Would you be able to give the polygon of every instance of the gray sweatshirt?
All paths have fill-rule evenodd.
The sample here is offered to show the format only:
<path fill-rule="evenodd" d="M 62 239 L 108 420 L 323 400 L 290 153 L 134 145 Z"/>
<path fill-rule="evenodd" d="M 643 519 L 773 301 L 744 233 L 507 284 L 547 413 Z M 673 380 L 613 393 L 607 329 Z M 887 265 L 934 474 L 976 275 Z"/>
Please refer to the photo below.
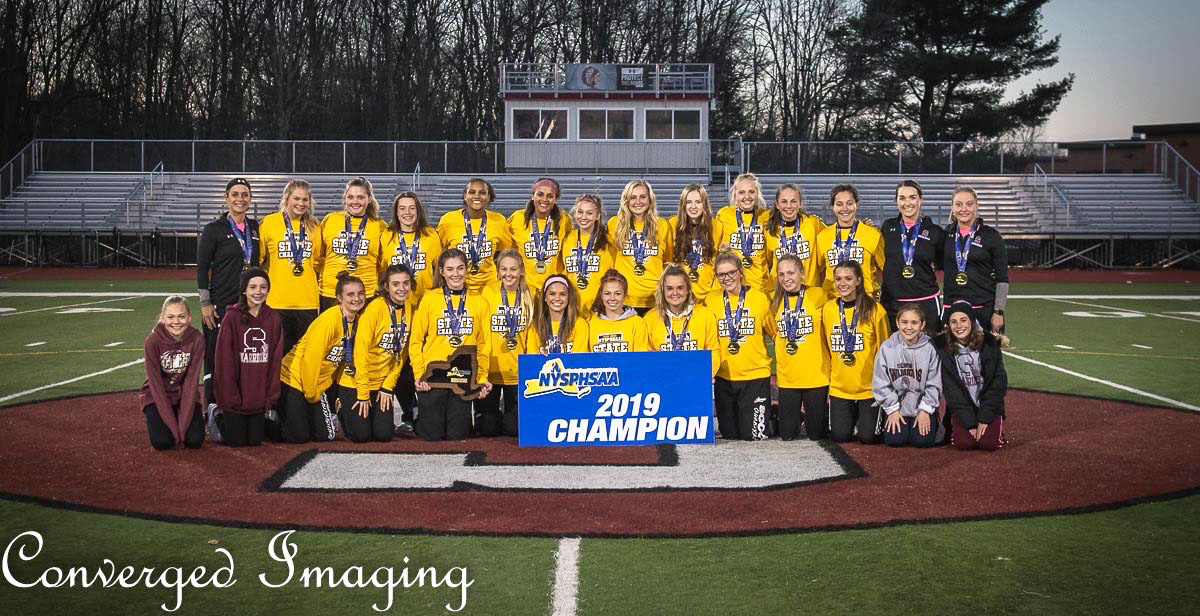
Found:
<path fill-rule="evenodd" d="M 903 417 L 915 417 L 921 411 L 936 415 L 942 388 L 940 361 L 929 337 L 922 332 L 912 346 L 907 345 L 898 331 L 882 344 L 876 357 L 872 382 L 874 398 L 885 413 L 900 411 Z"/>

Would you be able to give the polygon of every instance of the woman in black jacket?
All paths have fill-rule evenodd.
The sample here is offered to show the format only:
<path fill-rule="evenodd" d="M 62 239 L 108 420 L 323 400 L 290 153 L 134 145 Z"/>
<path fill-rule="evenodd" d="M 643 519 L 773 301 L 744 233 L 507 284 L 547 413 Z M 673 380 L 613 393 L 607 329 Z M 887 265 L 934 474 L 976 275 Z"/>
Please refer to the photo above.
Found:
<path fill-rule="evenodd" d="M 1001 349 L 1003 341 L 981 327 L 975 319 L 972 307 L 966 302 L 957 302 L 947 309 L 948 313 L 946 330 L 933 341 L 941 359 L 943 392 L 946 403 L 946 413 L 950 420 L 951 445 L 960 450 L 978 449 L 992 451 L 1002 447 L 1007 377 L 1003 364 Z"/>
<path fill-rule="evenodd" d="M 968 186 L 959 186 L 953 191 L 951 211 L 952 221 L 946 226 L 942 260 L 944 268 L 943 301 L 946 306 L 958 301 L 968 302 L 983 327 L 993 333 L 1003 333 L 1005 325 L 1004 310 L 1009 292 L 1008 259 L 1005 240 L 997 229 L 987 224 L 978 216 L 978 202 L 976 190 Z"/>

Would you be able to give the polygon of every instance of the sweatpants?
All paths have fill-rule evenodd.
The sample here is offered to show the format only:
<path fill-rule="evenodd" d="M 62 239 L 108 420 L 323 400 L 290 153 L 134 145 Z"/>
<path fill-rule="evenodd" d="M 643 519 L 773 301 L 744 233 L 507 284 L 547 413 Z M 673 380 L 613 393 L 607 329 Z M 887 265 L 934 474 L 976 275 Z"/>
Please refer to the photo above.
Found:
<path fill-rule="evenodd" d="M 518 436 L 518 386 L 494 384 L 487 397 L 478 399 L 475 408 L 478 413 L 476 424 L 476 430 L 480 436 L 491 437 L 502 435 L 511 436 Z"/>
<path fill-rule="evenodd" d="M 225 444 L 232 447 L 253 446 L 259 446 L 263 443 L 265 428 L 265 413 L 244 414 L 222 411 L 217 417 L 217 422 Z"/>
<path fill-rule="evenodd" d="M 880 412 L 873 398 L 868 398 L 861 400 L 850 400 L 831 396 L 829 406 L 831 439 L 836 442 L 849 442 L 857 429 L 858 439 L 862 444 L 873 444 L 878 442 L 879 416 Z"/>
<path fill-rule="evenodd" d="M 900 421 L 899 432 L 895 433 L 888 432 L 886 428 L 886 420 L 888 416 L 883 417 L 883 439 L 886 444 L 893 447 L 905 446 L 910 444 L 919 448 L 927 448 L 935 445 L 938 429 L 938 419 L 936 413 L 930 416 L 929 426 L 927 434 L 922 436 L 917 426 L 917 417 L 901 417 Z"/>
<path fill-rule="evenodd" d="M 778 388 L 778 397 L 779 433 L 783 440 L 794 440 L 800 436 L 800 428 L 803 423 L 809 439 L 814 440 L 826 438 L 828 430 L 828 386 L 812 388 Z"/>
<path fill-rule="evenodd" d="M 210 402 L 215 401 L 213 390 L 215 382 L 213 375 L 215 356 L 215 349 L 219 332 L 219 325 L 225 313 L 225 306 L 214 306 L 216 310 L 215 320 L 218 326 L 211 329 L 202 323 L 202 329 L 205 340 L 204 373 L 204 389 L 205 401 Z"/>
<path fill-rule="evenodd" d="M 386 411 L 381 410 L 378 398 L 380 390 L 374 390 L 369 393 L 370 407 L 367 418 L 362 417 L 354 408 L 357 398 L 357 389 L 348 387 L 340 387 L 339 396 L 340 405 L 339 414 L 348 439 L 356 443 L 363 443 L 371 441 L 391 442 L 394 432 L 394 410 L 390 409 Z"/>
<path fill-rule="evenodd" d="M 920 307 L 924 316 L 925 323 L 924 332 L 931 337 L 936 336 L 941 329 L 942 308 L 941 297 L 937 297 L 916 301 L 890 300 L 885 305 L 885 309 L 889 326 L 891 333 L 897 331 L 896 317 L 900 308 L 907 304 L 914 304 Z"/>
<path fill-rule="evenodd" d="M 284 442 L 293 443 L 303 443 L 311 441 L 333 441 L 336 435 L 335 417 L 324 393 L 317 402 L 308 403 L 303 393 L 283 382 L 281 386 L 281 395 L 277 407 L 279 422 L 279 431 L 278 438 Z"/>
<path fill-rule="evenodd" d="M 714 393 L 718 426 L 723 439 L 732 440 L 762 440 L 767 438 L 767 409 L 770 403 L 770 379 L 766 378 L 737 381 L 732 381 L 717 377 L 714 382 Z"/>
<path fill-rule="evenodd" d="M 972 436 L 970 432 L 957 418 L 952 416 L 951 445 L 960 450 L 969 450 L 978 449 L 988 451 L 994 451 L 1002 447 L 1003 439 L 1003 417 L 997 418 L 990 423 L 981 438 L 977 440 Z"/>
<path fill-rule="evenodd" d="M 170 429 L 163 421 L 155 404 L 151 403 L 142 409 L 146 417 L 149 439 L 152 446 L 157 450 L 167 450 L 172 448 L 176 445 L 176 441 Z M 184 445 L 188 448 L 198 448 L 202 445 L 205 435 L 205 428 L 204 415 L 201 408 L 198 404 L 184 433 Z M 173 409 L 177 419 L 179 409 Z"/>
<path fill-rule="evenodd" d="M 418 413 L 413 431 L 420 437 L 428 441 L 461 440 L 467 437 L 471 429 L 472 402 L 461 398 L 448 389 L 437 388 L 417 393 Z"/>
<path fill-rule="evenodd" d="M 318 310 L 285 310 L 281 309 L 276 311 L 280 316 L 282 327 L 281 353 L 284 357 L 301 338 L 318 315 Z"/>

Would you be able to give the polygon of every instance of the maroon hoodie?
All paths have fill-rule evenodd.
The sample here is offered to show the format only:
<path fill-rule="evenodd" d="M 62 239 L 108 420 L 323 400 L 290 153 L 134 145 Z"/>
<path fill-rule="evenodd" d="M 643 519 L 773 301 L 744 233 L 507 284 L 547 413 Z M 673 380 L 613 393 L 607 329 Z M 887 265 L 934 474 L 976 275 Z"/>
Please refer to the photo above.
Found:
<path fill-rule="evenodd" d="M 184 442 L 185 433 L 199 402 L 199 385 L 204 362 L 205 344 L 202 334 L 195 328 L 190 326 L 186 329 L 181 339 L 177 341 L 160 322 L 145 340 L 145 366 L 147 377 L 139 396 L 141 409 L 154 403 L 162 420 L 172 433 L 177 443 Z"/>
<path fill-rule="evenodd" d="M 229 305 L 219 327 L 214 360 L 214 401 L 224 411 L 242 414 L 254 414 L 263 412 L 274 406 L 280 395 L 280 371 L 282 360 L 282 326 L 279 314 L 264 304 L 256 316 L 242 312 L 237 305 Z"/>

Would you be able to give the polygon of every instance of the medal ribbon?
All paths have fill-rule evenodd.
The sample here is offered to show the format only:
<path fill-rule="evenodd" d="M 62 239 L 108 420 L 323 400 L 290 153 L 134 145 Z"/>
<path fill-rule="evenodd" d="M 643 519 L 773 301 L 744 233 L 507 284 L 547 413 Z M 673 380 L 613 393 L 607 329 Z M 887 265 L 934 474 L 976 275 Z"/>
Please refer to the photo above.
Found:
<path fill-rule="evenodd" d="M 908 230 L 901 230 L 901 244 L 902 256 L 906 266 L 911 266 L 915 253 L 917 237 L 919 236 L 922 223 L 921 219 L 918 219 L 911 229 L 911 238 Z M 901 226 L 904 224 L 901 220 Z"/>
<path fill-rule="evenodd" d="M 506 288 L 500 288 L 501 296 L 502 296 L 504 317 L 509 339 L 515 339 L 518 332 L 520 317 L 520 289 L 516 289 L 514 304 L 510 307 Z"/>
<path fill-rule="evenodd" d="M 563 343 L 561 338 L 561 334 L 565 329 L 567 318 L 567 311 L 564 309 L 560 322 L 557 334 L 552 333 L 547 343 L 547 354 L 562 353 L 563 351 Z"/>
<path fill-rule="evenodd" d="M 834 244 L 839 264 L 844 263 L 850 260 L 851 248 L 853 244 L 859 222 L 855 220 L 852 225 L 844 243 L 841 238 L 841 227 L 835 226 L 835 237 Z"/>
<path fill-rule="evenodd" d="M 480 258 L 481 247 L 486 238 L 487 214 L 485 211 L 481 217 L 481 222 L 479 231 L 477 235 L 473 237 L 471 233 L 470 224 L 470 217 L 465 208 L 463 209 L 464 225 L 464 239 L 468 246 L 468 252 L 472 265 L 478 266 Z"/>
<path fill-rule="evenodd" d="M 840 318 L 841 332 L 843 344 L 843 354 L 848 353 L 853 353 L 856 339 L 856 330 L 859 314 L 856 310 L 848 327 L 845 316 L 845 305 L 839 297 L 838 302 Z"/>
<path fill-rule="evenodd" d="M 959 231 L 955 235 L 955 254 L 957 266 L 959 272 L 965 274 L 967 269 L 967 262 L 970 249 L 973 238 L 980 228 L 981 223 L 977 220 L 965 237 Z M 965 247 L 962 241 L 965 239 Z"/>
<path fill-rule="evenodd" d="M 535 254 L 538 261 L 546 261 L 550 236 L 551 236 L 553 228 L 553 223 L 552 219 L 548 218 L 544 232 L 540 232 L 538 228 L 538 219 L 535 214 L 532 221 L 533 232 L 531 238 L 534 244 Z"/>
<path fill-rule="evenodd" d="M 690 247 L 688 254 L 688 261 L 689 267 L 692 271 L 696 271 L 699 269 L 703 256 L 703 247 L 699 238 L 691 238 Z"/>
<path fill-rule="evenodd" d="M 304 257 L 304 251 L 306 236 L 306 230 L 303 219 L 300 221 L 298 242 L 295 232 L 292 230 L 290 219 L 285 216 L 285 221 L 287 225 L 287 230 L 286 234 L 291 249 L 292 259 L 295 266 L 303 266 Z"/>
<path fill-rule="evenodd" d="M 247 239 L 250 234 L 249 218 L 246 219 L 246 232 L 242 233 L 238 228 L 232 217 L 227 217 L 228 222 L 235 237 L 239 243 L 243 258 L 244 265 L 248 266 L 252 262 L 253 244 Z"/>
<path fill-rule="evenodd" d="M 593 251 L 596 233 L 590 233 L 588 242 L 585 249 L 582 240 L 581 231 L 577 231 L 577 238 L 578 242 L 575 250 L 577 265 L 576 275 L 582 277 L 587 277 L 588 262 L 588 258 Z"/>
<path fill-rule="evenodd" d="M 744 301 L 749 287 L 743 286 L 739 293 L 738 307 L 736 313 L 731 313 L 729 298 L 728 292 L 723 293 L 726 319 L 729 331 L 729 335 L 731 342 L 736 343 L 740 340 L 740 334 L 738 327 L 744 312 Z"/>
<path fill-rule="evenodd" d="M 738 210 L 736 213 L 739 241 L 741 245 L 741 251 L 744 257 L 752 258 L 753 254 L 753 246 L 754 230 L 757 225 L 755 213 L 756 213 L 756 208 L 751 211 L 752 218 L 748 233 L 742 219 L 742 211 Z"/>
<path fill-rule="evenodd" d="M 785 220 L 781 225 L 780 229 L 781 243 L 781 247 L 784 254 L 794 254 L 798 255 L 798 243 L 799 233 L 798 229 L 799 223 L 799 217 L 789 224 Z M 786 230 L 790 225 L 793 231 L 791 236 L 788 236 Z"/>
<path fill-rule="evenodd" d="M 393 306 L 389 302 L 389 310 L 391 321 L 391 332 L 393 336 L 393 347 L 392 352 L 396 355 L 400 355 L 402 351 L 402 343 L 407 327 L 403 317 L 404 306 L 403 304 L 398 307 L 401 314 L 400 320 L 397 322 L 397 307 Z"/>
<path fill-rule="evenodd" d="M 691 313 L 690 309 L 688 313 L 685 317 L 678 336 L 673 332 L 672 319 L 669 314 L 663 314 L 668 334 L 668 339 L 671 345 L 671 350 L 678 351 L 683 349 L 683 344 L 686 339 L 687 329 L 690 322 Z"/>
<path fill-rule="evenodd" d="M 351 323 L 343 314 L 342 318 L 343 330 L 343 335 L 341 343 L 343 347 L 344 355 L 344 363 L 353 367 L 353 356 L 354 336 L 355 338 L 358 322 L 357 318 L 353 322 L 352 328 Z"/>
<path fill-rule="evenodd" d="M 414 230 L 413 244 L 410 250 L 407 246 L 404 237 L 404 233 L 401 229 L 399 236 L 398 247 L 397 251 L 401 258 L 401 263 L 405 264 L 415 276 L 416 273 L 415 266 L 419 252 L 420 244 L 417 234 Z"/>
<path fill-rule="evenodd" d="M 631 234 L 630 241 L 633 252 L 634 261 L 638 265 L 643 265 L 645 258 L 646 248 L 645 233 L 644 229 L 642 232 L 634 231 Z"/>
<path fill-rule="evenodd" d="M 351 222 L 352 216 L 347 213 L 344 220 L 344 232 L 347 237 L 346 255 L 347 261 L 352 261 L 357 260 L 359 244 L 364 233 L 367 220 L 367 215 L 362 217 L 357 231 L 351 234 Z"/>
<path fill-rule="evenodd" d="M 451 335 L 456 336 L 461 336 L 461 317 L 465 310 L 465 301 L 467 293 L 465 287 L 460 295 L 459 304 L 457 310 L 454 309 L 451 300 L 451 294 L 447 288 L 443 287 L 443 291 L 448 317 L 450 321 Z"/>
<path fill-rule="evenodd" d="M 784 309 L 783 316 L 785 335 L 788 342 L 795 342 L 796 335 L 799 325 L 799 315 L 797 314 L 801 309 L 803 290 L 797 297 L 796 311 L 792 311 L 789 305 L 789 294 L 784 291 L 783 300 L 783 305 Z"/>

